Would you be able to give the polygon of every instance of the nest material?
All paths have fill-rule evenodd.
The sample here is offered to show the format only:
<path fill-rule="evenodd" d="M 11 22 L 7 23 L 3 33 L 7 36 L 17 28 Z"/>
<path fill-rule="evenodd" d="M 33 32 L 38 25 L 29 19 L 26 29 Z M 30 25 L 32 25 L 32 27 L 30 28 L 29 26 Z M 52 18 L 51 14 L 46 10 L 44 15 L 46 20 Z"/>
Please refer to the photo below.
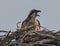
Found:
<path fill-rule="evenodd" d="M 17 31 L 13 33 L 12 34 L 10 30 L 7 35 L 3 37 L 0 38 L 0 46 L 60 46 L 60 33 L 59 35 L 60 32 L 55 32 L 57 33 L 46 31 L 40 31 L 36 32 L 38 31 L 34 32 L 30 32 L 30 31 L 22 33 L 22 32 L 17 30 Z M 10 35 L 10 33 L 11 33 L 11 34 Z M 20 34 L 21 33 L 23 34 Z M 58 35 L 57 36 L 57 34 L 58 34 Z M 14 41 L 14 39 L 15 39 L 15 40 Z"/>

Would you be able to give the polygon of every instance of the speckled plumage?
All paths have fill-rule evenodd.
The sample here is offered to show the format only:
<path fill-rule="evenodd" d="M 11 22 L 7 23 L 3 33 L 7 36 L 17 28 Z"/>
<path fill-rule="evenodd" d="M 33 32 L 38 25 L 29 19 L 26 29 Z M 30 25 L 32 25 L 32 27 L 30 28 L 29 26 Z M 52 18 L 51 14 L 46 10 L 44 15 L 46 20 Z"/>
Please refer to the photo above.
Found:
<path fill-rule="evenodd" d="M 28 16 L 22 23 L 21 28 L 28 27 L 32 25 L 37 25 L 35 24 L 39 25 L 39 26 L 36 26 L 29 30 L 33 31 L 31 30 L 35 31 L 33 30 L 37 29 L 37 27 L 39 27 L 40 30 L 40 24 L 40 23 L 36 18 L 37 15 L 38 17 L 37 13 L 42 11 L 38 10 L 32 9 L 34 10 L 31 10 Z"/>

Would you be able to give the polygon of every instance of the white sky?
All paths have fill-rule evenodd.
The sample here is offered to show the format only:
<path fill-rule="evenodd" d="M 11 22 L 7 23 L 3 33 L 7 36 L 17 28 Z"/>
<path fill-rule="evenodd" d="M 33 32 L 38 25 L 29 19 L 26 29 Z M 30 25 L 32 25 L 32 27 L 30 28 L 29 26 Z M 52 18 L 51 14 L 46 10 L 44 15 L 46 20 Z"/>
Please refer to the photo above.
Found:
<path fill-rule="evenodd" d="M 57 30 L 55 31 L 60 30 L 60 20 L 59 22 L 60 18 L 60 0 L 0 0 L 0 29 L 3 30 L 1 29 L 6 30 L 11 30 L 9 29 L 14 30 L 16 30 L 16 24 L 19 20 L 20 21 L 22 22 L 26 17 L 29 13 L 30 10 L 33 9 L 40 9 L 42 11 L 40 15 L 42 16 L 38 17 L 38 18 L 40 21 L 42 26 L 43 26 L 51 30 Z"/>

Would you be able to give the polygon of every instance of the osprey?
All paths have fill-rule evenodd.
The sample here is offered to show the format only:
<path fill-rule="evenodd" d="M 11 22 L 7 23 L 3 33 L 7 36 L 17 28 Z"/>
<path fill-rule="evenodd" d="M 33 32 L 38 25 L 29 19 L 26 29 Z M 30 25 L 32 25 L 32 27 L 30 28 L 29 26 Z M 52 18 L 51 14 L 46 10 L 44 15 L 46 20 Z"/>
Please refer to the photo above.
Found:
<path fill-rule="evenodd" d="M 36 18 L 36 17 L 41 15 L 38 15 L 38 12 L 42 12 L 40 10 L 32 9 L 29 14 L 27 18 L 22 22 L 21 28 L 28 27 L 32 25 L 39 25 L 37 26 L 36 26 L 30 29 L 32 31 L 36 31 L 34 30 L 38 31 L 36 30 L 41 28 L 40 27 L 40 23 Z M 38 27 L 39 27 L 40 28 L 38 28 Z"/>

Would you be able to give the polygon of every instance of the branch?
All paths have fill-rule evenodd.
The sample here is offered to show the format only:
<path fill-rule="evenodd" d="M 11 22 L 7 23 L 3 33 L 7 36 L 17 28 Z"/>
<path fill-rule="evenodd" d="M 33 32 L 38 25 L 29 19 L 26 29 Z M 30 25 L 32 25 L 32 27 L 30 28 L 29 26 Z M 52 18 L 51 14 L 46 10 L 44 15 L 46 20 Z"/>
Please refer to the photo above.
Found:
<path fill-rule="evenodd" d="M 60 39 L 52 35 L 48 34 L 42 34 L 37 32 L 33 32 L 39 36 L 47 37 L 52 38 L 56 40 L 60 40 Z"/>
<path fill-rule="evenodd" d="M 40 41 L 40 44 L 45 44 L 55 42 L 55 40 L 53 39 L 44 39 Z"/>
<path fill-rule="evenodd" d="M 0 30 L 0 32 L 3 32 L 8 33 L 8 31 Z"/>

